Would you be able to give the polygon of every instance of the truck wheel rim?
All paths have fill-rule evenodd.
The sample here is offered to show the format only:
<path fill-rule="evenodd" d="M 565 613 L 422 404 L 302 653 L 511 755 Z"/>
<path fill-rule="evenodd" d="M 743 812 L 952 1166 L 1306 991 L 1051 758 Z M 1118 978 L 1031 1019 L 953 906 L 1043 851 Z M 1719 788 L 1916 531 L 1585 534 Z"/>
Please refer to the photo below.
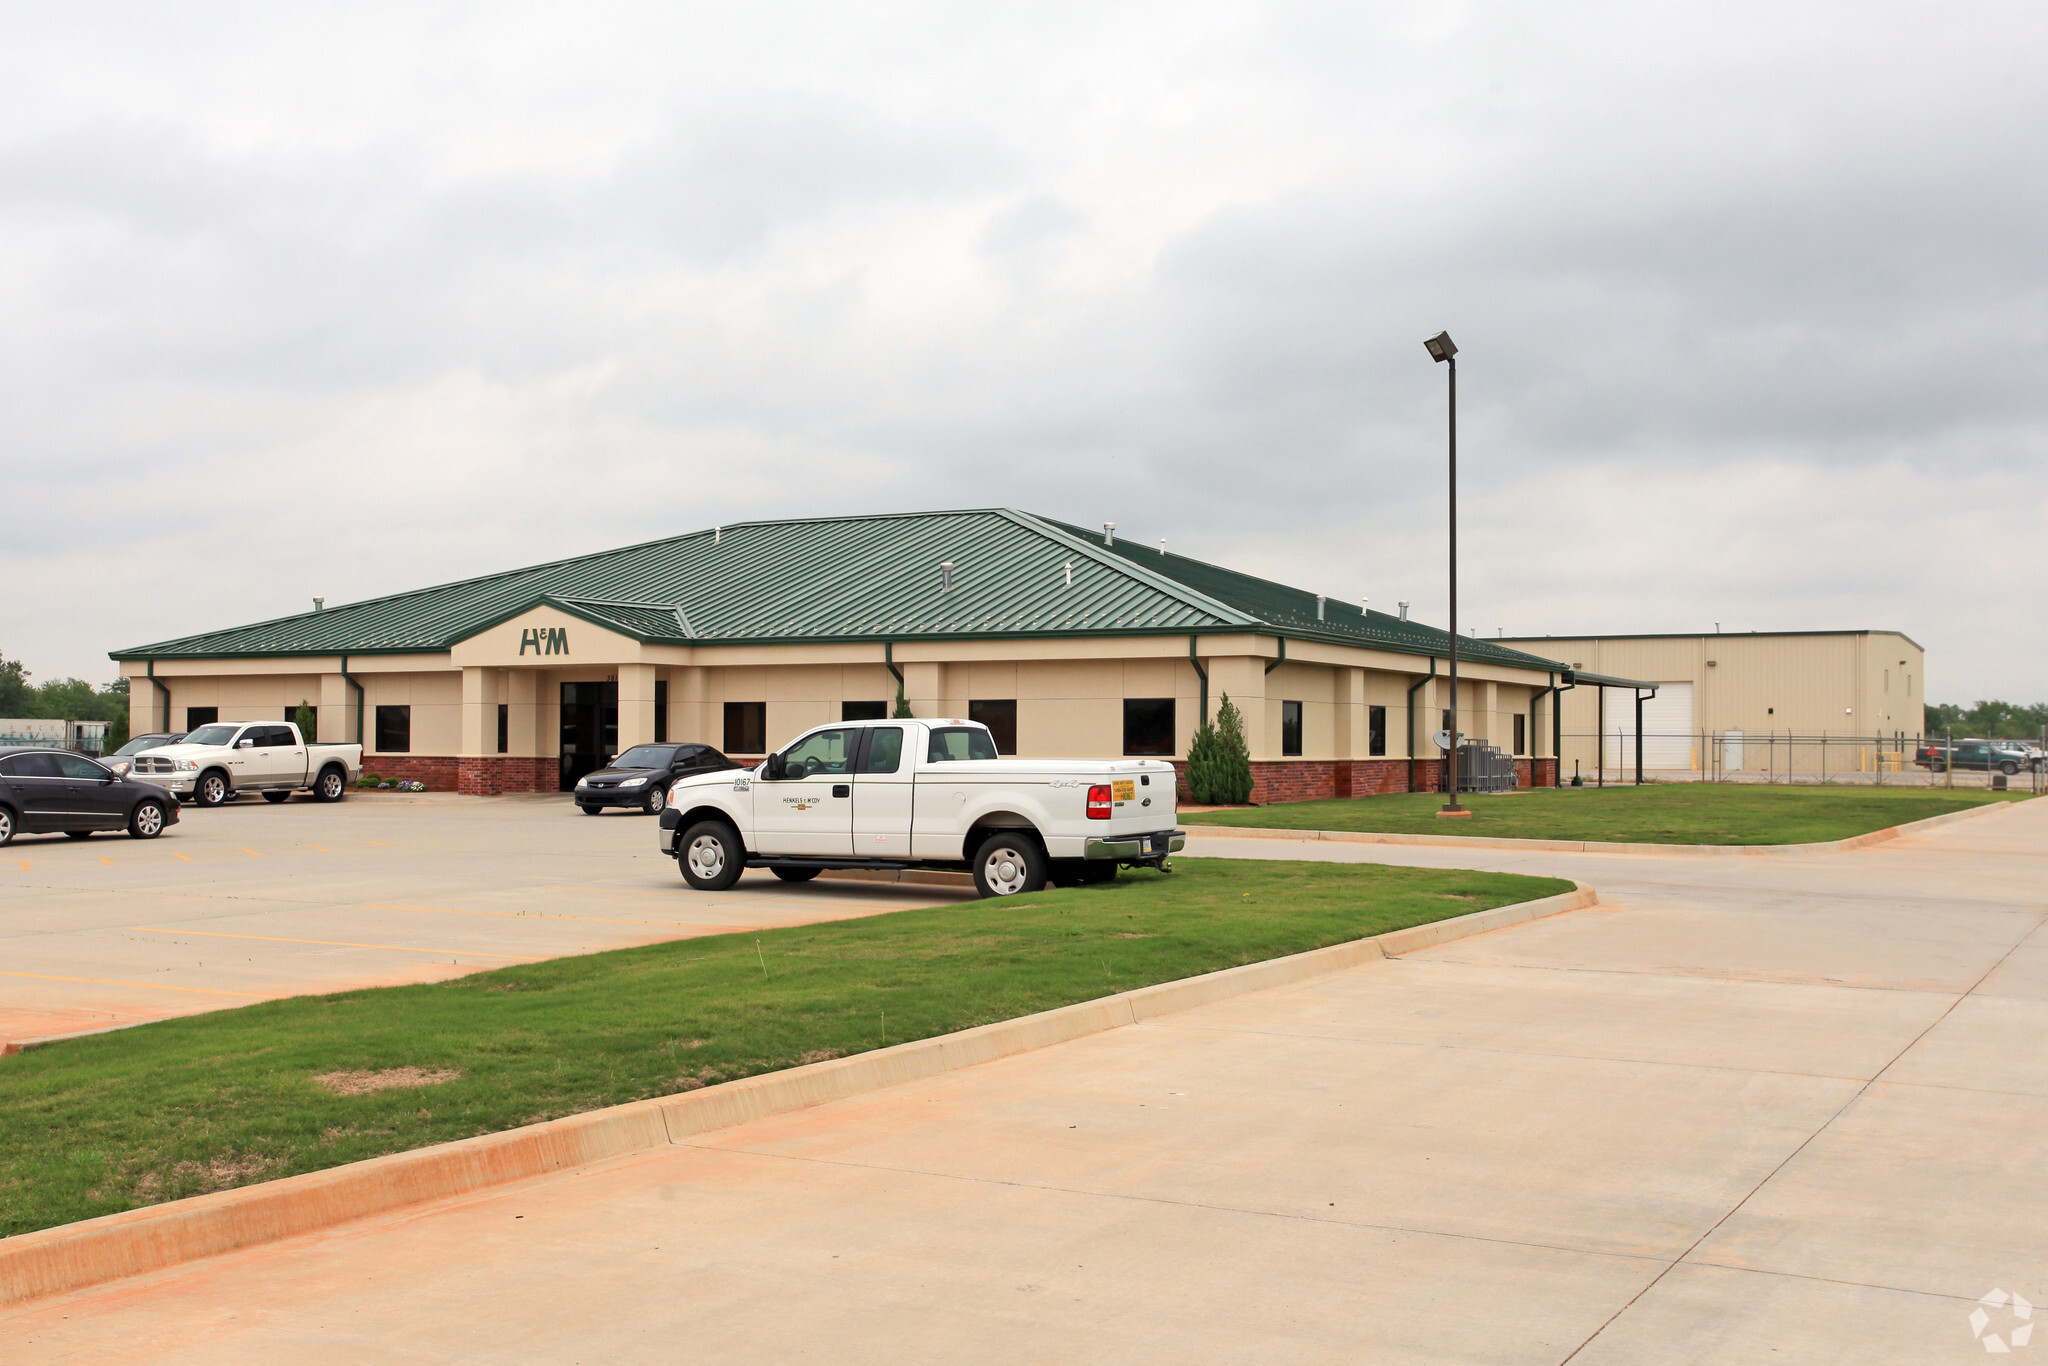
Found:
<path fill-rule="evenodd" d="M 338 775 L 330 773 L 322 778 L 322 794 L 330 798 L 339 794 L 341 785 Z"/>
<path fill-rule="evenodd" d="M 146 805 L 137 812 L 137 829 L 146 836 L 152 836 L 158 833 L 161 827 L 162 819 L 162 812 L 153 805 Z"/>
<path fill-rule="evenodd" d="M 688 859 L 691 870 L 700 878 L 709 879 L 715 878 L 721 874 L 726 862 L 725 852 L 722 842 L 709 835 L 699 837 L 691 842 L 688 852 Z"/>
<path fill-rule="evenodd" d="M 203 786 L 203 796 L 209 804 L 220 801 L 224 795 L 224 784 L 219 778 L 208 778 Z"/>
<path fill-rule="evenodd" d="M 1014 848 L 1004 847 L 993 851 L 984 864 L 984 880 L 997 895 L 1012 895 L 1024 889 L 1027 861 L 1022 853 Z"/>

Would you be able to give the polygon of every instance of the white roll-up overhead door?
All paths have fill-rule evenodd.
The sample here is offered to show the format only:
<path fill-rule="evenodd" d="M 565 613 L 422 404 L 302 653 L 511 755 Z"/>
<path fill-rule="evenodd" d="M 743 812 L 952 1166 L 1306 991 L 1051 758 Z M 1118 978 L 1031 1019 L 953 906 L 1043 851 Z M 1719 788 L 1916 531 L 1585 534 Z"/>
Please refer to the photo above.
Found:
<path fill-rule="evenodd" d="M 1643 699 L 1643 761 L 1645 769 L 1692 769 L 1697 767 L 1698 740 L 1693 727 L 1693 684 L 1689 681 L 1659 683 L 1657 696 Z M 1603 740 L 1604 767 L 1631 770 L 1635 763 L 1635 690 L 1629 688 L 1606 688 Z"/>

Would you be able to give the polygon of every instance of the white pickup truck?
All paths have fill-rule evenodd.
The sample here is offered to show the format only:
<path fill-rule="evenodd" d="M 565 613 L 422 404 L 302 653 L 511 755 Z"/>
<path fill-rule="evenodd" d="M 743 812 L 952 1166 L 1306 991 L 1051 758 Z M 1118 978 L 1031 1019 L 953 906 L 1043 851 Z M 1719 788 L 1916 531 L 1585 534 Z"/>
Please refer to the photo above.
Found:
<path fill-rule="evenodd" d="M 205 807 L 218 806 L 242 791 L 260 791 L 270 802 L 286 802 L 294 791 L 311 790 L 318 801 L 340 801 L 361 774 L 361 744 L 307 743 L 294 723 L 247 722 L 206 724 L 188 734 L 181 742 L 144 751 L 134 757 L 133 777 L 162 785 L 180 798 Z"/>
<path fill-rule="evenodd" d="M 1124 865 L 1161 867 L 1186 841 L 1176 827 L 1175 771 L 1166 761 L 1000 759 L 988 728 L 962 720 L 902 719 L 840 723 L 812 729 L 756 767 L 683 777 L 673 785 L 660 820 L 660 848 L 677 859 L 686 882 L 700 890 L 725 890 L 749 867 L 770 869 L 785 881 L 806 881 L 827 869 L 932 867 L 971 871 L 984 898 L 1038 891 L 1047 882 L 1107 882 Z"/>

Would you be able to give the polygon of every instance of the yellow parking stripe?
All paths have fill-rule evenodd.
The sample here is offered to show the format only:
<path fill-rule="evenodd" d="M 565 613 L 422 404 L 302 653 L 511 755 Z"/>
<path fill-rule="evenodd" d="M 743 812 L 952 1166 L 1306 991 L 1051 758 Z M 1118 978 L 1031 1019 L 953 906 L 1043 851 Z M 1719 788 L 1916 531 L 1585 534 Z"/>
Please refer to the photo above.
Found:
<path fill-rule="evenodd" d="M 276 999 L 258 994 L 214 989 L 195 988 L 162 984 L 142 983 L 104 979 L 88 979 L 57 975 L 0 971 L 0 976 L 118 986 L 224 995 L 252 999 Z"/>
<path fill-rule="evenodd" d="M 135 931 L 270 942 L 284 942 L 328 946 L 368 948 L 416 952 L 537 961 L 533 955 L 510 955 L 469 950 L 425 948 L 384 944 L 341 941 L 324 941 L 298 938 L 248 935 L 155 927 L 135 926 L 130 929 Z"/>

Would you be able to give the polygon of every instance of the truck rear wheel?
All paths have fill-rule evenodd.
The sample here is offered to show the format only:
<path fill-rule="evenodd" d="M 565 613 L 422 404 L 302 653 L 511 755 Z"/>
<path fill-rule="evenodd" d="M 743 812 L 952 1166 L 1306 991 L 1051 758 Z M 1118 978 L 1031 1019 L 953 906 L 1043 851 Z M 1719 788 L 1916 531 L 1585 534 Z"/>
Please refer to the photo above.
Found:
<path fill-rule="evenodd" d="M 347 793 L 347 784 L 345 775 L 339 768 L 328 768 L 320 774 L 314 789 L 315 800 L 323 802 L 332 802 L 342 800 Z"/>
<path fill-rule="evenodd" d="M 777 867 L 771 870 L 777 878 L 785 882 L 800 883 L 812 880 L 819 876 L 821 870 L 817 868 L 793 867 Z"/>
<path fill-rule="evenodd" d="M 686 881 L 693 889 L 715 892 L 729 889 L 738 881 L 744 869 L 744 851 L 737 833 L 731 826 L 715 821 L 702 821 L 686 831 L 677 846 L 678 864 Z"/>
<path fill-rule="evenodd" d="M 1033 832 L 1014 830 L 998 831 L 983 842 L 972 860 L 972 869 L 977 889 L 983 898 L 1018 895 L 1043 889 L 1048 877 L 1048 860 Z"/>

